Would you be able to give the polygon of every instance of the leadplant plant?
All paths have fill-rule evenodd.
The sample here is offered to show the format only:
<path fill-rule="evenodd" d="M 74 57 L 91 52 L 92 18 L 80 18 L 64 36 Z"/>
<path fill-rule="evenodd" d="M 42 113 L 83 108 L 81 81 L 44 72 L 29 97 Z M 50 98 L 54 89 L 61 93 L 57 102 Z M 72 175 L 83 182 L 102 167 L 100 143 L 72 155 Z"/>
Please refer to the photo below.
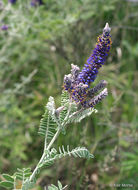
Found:
<path fill-rule="evenodd" d="M 105 62 L 107 56 L 111 46 L 111 42 L 110 29 L 108 24 L 106 24 L 102 35 L 98 37 L 98 41 L 94 50 L 81 71 L 77 65 L 71 65 L 71 73 L 64 76 L 63 90 L 61 96 L 61 103 L 60 107 L 56 108 L 54 98 L 50 95 L 48 102 L 45 107 L 45 111 L 40 122 L 38 133 L 43 138 L 44 142 L 44 148 L 43 153 L 38 163 L 33 171 L 29 168 L 18 169 L 12 176 L 6 174 L 2 174 L 4 179 L 0 184 L 2 186 L 6 188 L 26 190 L 30 189 L 34 187 L 38 176 L 42 168 L 48 167 L 54 164 L 56 160 L 59 160 L 66 156 L 71 156 L 76 158 L 80 158 L 91 159 L 95 157 L 84 147 L 76 147 L 72 149 L 70 147 L 71 145 L 56 147 L 54 144 L 56 140 L 61 133 L 66 135 L 68 124 L 73 123 L 81 122 L 81 120 L 95 112 L 96 114 L 97 110 L 93 107 L 108 95 L 107 88 L 106 88 L 97 95 L 96 94 L 103 88 L 108 84 L 105 80 L 100 81 L 95 87 L 91 88 L 91 84 L 97 76 L 98 70 Z M 48 186 L 48 190 L 64 190 L 67 186 L 63 187 L 61 183 L 58 180 L 58 186 L 52 185 Z"/>
<path fill-rule="evenodd" d="M 39 131 L 38 130 L 39 135 L 41 135 L 44 140 L 44 148 L 42 156 L 33 172 L 32 173 L 30 168 L 25 169 L 17 169 L 17 172 L 12 176 L 6 175 L 8 174 L 3 174 L 3 178 L 4 177 L 6 181 L 1 181 L 1 186 L 2 186 L 13 189 L 17 189 L 19 188 L 23 190 L 27 190 L 32 188 L 35 184 L 37 177 L 38 174 L 43 167 L 48 167 L 54 164 L 55 161 L 61 159 L 66 156 L 70 156 L 84 158 L 93 158 L 93 155 L 84 147 L 77 147 L 71 150 L 69 144 L 67 147 L 61 146 L 63 147 L 58 147 L 57 149 L 53 148 L 53 144 L 60 134 L 61 133 L 66 134 L 66 129 L 68 125 L 67 124 L 74 122 L 79 122 L 84 118 L 89 115 L 93 112 L 97 112 L 94 108 L 90 108 L 86 110 L 78 109 L 76 103 L 70 101 L 68 92 L 64 91 L 63 90 L 61 97 L 61 107 L 60 107 L 56 110 L 54 99 L 53 97 L 50 97 L 48 102 L 46 106 L 45 107 L 45 112 L 40 122 Z M 49 188 L 49 190 L 60 189 L 53 185 Z M 62 189 L 64 188 L 59 188 Z"/>

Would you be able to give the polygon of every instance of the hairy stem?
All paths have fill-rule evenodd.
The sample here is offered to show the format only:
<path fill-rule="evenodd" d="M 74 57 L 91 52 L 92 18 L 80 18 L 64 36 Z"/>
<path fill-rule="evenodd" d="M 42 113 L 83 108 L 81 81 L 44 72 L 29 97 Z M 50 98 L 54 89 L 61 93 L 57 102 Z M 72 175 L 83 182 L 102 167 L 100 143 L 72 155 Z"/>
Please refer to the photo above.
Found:
<path fill-rule="evenodd" d="M 30 177 L 29 179 L 30 183 L 35 177 L 38 172 L 39 168 L 39 165 L 43 160 L 46 154 L 47 153 L 43 152 L 42 156 L 37 165 Z"/>
<path fill-rule="evenodd" d="M 61 131 L 61 128 L 59 128 L 52 139 L 48 146 L 46 150 L 49 150 L 59 135 Z"/>
<path fill-rule="evenodd" d="M 39 171 L 40 165 L 43 161 L 46 155 L 46 150 L 49 150 L 59 135 L 62 129 L 62 127 L 59 127 L 57 131 L 54 136 L 50 142 L 48 146 L 47 145 L 47 140 L 46 139 L 48 138 L 45 138 L 44 149 L 42 156 L 39 161 L 37 165 L 29 179 L 30 182 L 34 179 L 36 175 Z M 70 104 L 69 109 L 63 123 L 62 122 L 62 126 L 64 126 L 66 122 L 67 118 L 68 119 L 70 112 L 71 106 Z"/>
<path fill-rule="evenodd" d="M 29 179 L 30 182 L 33 180 L 38 172 L 39 168 L 39 166 L 43 161 L 46 155 L 46 150 L 49 150 L 59 135 L 61 131 L 61 129 L 59 128 L 52 139 L 47 148 L 45 149 L 46 146 L 44 144 L 44 151 L 41 158 L 40 159 L 37 165 Z"/>

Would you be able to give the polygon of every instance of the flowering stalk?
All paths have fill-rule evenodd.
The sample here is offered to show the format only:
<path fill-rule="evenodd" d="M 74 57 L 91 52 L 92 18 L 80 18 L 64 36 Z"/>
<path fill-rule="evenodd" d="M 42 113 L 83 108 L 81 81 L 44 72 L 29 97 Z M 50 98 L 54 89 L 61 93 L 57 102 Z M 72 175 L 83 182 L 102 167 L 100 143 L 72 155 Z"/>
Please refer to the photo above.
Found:
<path fill-rule="evenodd" d="M 89 87 L 92 81 L 93 83 L 95 79 L 96 78 L 98 73 L 98 69 L 104 64 L 108 55 L 109 51 L 111 47 L 111 38 L 110 34 L 111 28 L 110 30 L 109 26 L 107 22 L 104 29 L 103 28 L 103 33 L 102 35 L 98 37 L 98 40 L 96 46 L 91 55 L 87 60 L 87 62 L 82 70 L 79 74 L 77 80 L 78 83 L 82 82 L 83 84 L 87 84 L 88 86 Z"/>
<path fill-rule="evenodd" d="M 94 95 L 96 93 L 104 87 L 106 86 L 107 82 L 103 81 L 98 85 L 92 89 L 89 89 L 92 82 L 96 79 L 98 72 L 100 68 L 105 62 L 112 44 L 110 32 L 111 30 L 108 24 L 107 22 L 103 31 L 103 35 L 99 36 L 97 41 L 96 46 L 91 55 L 87 60 L 87 62 L 84 66 L 81 72 L 78 66 L 72 64 L 71 74 L 65 75 L 64 80 L 64 89 L 69 92 L 71 99 L 82 106 L 82 107 L 86 108 L 95 106 L 100 100 L 107 96 L 107 90 L 104 90 L 101 95 L 101 92 L 98 97 L 98 101 L 94 101 L 89 98 L 93 98 L 93 100 L 94 100 Z"/>

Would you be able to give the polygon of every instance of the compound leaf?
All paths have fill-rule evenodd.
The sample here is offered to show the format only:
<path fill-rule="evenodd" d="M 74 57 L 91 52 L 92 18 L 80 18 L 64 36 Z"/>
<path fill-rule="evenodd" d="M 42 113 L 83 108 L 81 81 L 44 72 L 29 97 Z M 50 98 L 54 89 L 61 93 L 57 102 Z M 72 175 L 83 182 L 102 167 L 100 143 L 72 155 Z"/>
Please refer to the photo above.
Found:
<path fill-rule="evenodd" d="M 0 187 L 1 186 L 8 189 L 11 188 L 15 187 L 14 186 L 13 182 L 9 181 L 1 181 L 0 183 Z"/>

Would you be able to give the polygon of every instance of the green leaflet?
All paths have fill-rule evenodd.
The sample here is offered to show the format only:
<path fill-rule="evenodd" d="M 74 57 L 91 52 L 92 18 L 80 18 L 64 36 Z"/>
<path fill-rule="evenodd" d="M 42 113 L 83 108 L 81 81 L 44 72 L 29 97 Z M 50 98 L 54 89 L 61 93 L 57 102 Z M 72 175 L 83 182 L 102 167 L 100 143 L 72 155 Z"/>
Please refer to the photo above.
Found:
<path fill-rule="evenodd" d="M 59 189 L 62 189 L 62 185 L 60 181 L 58 181 L 58 185 Z"/>
<path fill-rule="evenodd" d="M 39 132 L 38 130 L 39 135 L 44 136 L 46 140 L 46 143 L 48 143 L 53 137 L 55 133 L 56 128 L 56 124 L 55 121 L 53 121 L 52 117 L 50 115 L 48 109 L 47 111 L 47 107 L 45 107 L 45 111 L 44 115 L 43 115 L 41 120 L 40 121 Z"/>
<path fill-rule="evenodd" d="M 32 173 L 31 174 L 31 169 L 29 168 L 25 168 L 21 169 L 17 168 L 17 171 L 14 175 L 16 179 L 22 181 L 22 190 L 26 190 L 30 189 L 34 186 L 35 182 L 29 182 L 28 179 Z M 17 180 L 17 184 L 18 186 L 18 182 Z"/>
<path fill-rule="evenodd" d="M 67 186 L 67 185 L 63 187 L 60 181 L 58 181 L 58 186 L 56 186 L 52 184 L 49 186 L 48 185 L 48 190 L 64 190 Z"/>
<path fill-rule="evenodd" d="M 21 169 L 17 168 L 17 172 L 13 175 L 17 178 L 15 179 L 18 179 L 24 182 L 31 174 L 31 169 L 29 168 L 25 168 Z"/>
<path fill-rule="evenodd" d="M 23 185 L 22 188 L 22 190 L 28 190 L 33 188 L 36 182 L 36 181 L 31 182 L 27 180 Z"/>
<path fill-rule="evenodd" d="M 5 178 L 5 180 L 12 182 L 14 182 L 14 178 L 11 176 L 7 174 L 2 174 L 3 178 Z"/>
<path fill-rule="evenodd" d="M 27 187 L 30 187 L 28 188 L 26 188 L 26 185 L 24 188 L 24 183 L 28 178 L 31 174 L 31 170 L 30 168 L 26 168 L 25 170 L 25 168 L 21 169 L 17 168 L 17 172 L 12 176 L 11 176 L 7 174 L 3 174 L 3 176 L 5 179 L 5 181 L 0 182 L 0 186 L 7 188 L 5 189 L 10 189 L 8 188 L 12 189 L 18 186 L 19 186 L 23 189 L 21 190 L 27 190 L 31 187 L 32 187 L 32 185 L 30 182 Z"/>
<path fill-rule="evenodd" d="M 48 187 L 48 190 L 59 190 L 57 186 L 56 188 L 56 186 L 52 184 L 52 185 Z"/>
<path fill-rule="evenodd" d="M 61 106 L 64 106 L 64 109 L 60 112 L 59 117 L 61 124 L 63 122 L 66 116 L 68 110 L 69 102 L 69 96 L 68 92 L 63 90 L 61 96 Z"/>
<path fill-rule="evenodd" d="M 7 189 L 15 187 L 14 186 L 13 182 L 9 181 L 2 181 L 1 183 L 0 181 L 0 186 L 6 188 Z"/>
<path fill-rule="evenodd" d="M 71 114 L 70 115 L 68 119 L 67 123 L 75 122 L 75 123 L 79 122 L 86 117 L 89 116 L 94 112 L 95 112 L 96 114 L 97 110 L 93 108 L 88 108 L 90 109 L 82 109 L 75 112 Z"/>
<path fill-rule="evenodd" d="M 60 122 L 62 123 L 63 127 L 63 129 L 68 122 L 68 119 L 70 115 L 77 111 L 77 106 L 75 102 L 71 102 L 70 98 L 69 100 L 69 95 L 67 91 L 62 91 L 61 100 L 61 106 L 64 106 L 64 108 L 61 112 L 59 116 Z"/>
<path fill-rule="evenodd" d="M 84 158 L 88 158 L 86 159 L 90 158 L 94 158 L 94 156 L 84 147 L 76 147 L 76 148 L 71 150 L 70 152 L 69 147 L 70 146 L 67 146 L 67 150 L 64 149 L 64 146 L 61 147 L 63 148 L 59 148 L 59 155 L 58 153 L 59 158 L 69 155 L 70 156 Z"/>
<path fill-rule="evenodd" d="M 64 122 L 64 118 L 65 120 L 69 110 L 69 114 L 67 119 L 65 123 L 66 124 L 73 122 L 79 122 L 86 117 L 91 115 L 94 111 L 96 114 L 97 110 L 93 108 L 85 109 L 83 109 L 77 110 L 77 106 L 75 102 L 71 102 L 69 99 L 69 95 L 67 91 L 63 91 L 61 97 L 61 106 L 65 106 L 64 107 L 63 111 L 61 111 L 60 116 L 60 122 L 62 123 Z"/>
<path fill-rule="evenodd" d="M 69 95 L 67 91 L 63 90 L 61 96 L 61 106 L 65 106 L 64 105 L 69 102 Z"/>
<path fill-rule="evenodd" d="M 57 150 L 53 148 L 53 149 L 50 150 L 52 151 L 47 151 L 47 153 L 43 161 L 42 162 L 41 164 L 40 162 L 39 168 L 43 167 L 44 166 L 48 167 L 52 165 L 53 163 L 54 165 L 54 161 L 64 157 L 67 156 L 72 156 L 76 158 L 76 157 L 89 159 L 90 158 L 94 158 L 94 156 L 84 147 L 78 147 L 74 149 L 73 148 L 70 152 L 69 147 L 68 145 L 65 151 L 65 149 L 63 145 L 61 148 L 59 146 L 59 151 L 57 151 Z"/>

